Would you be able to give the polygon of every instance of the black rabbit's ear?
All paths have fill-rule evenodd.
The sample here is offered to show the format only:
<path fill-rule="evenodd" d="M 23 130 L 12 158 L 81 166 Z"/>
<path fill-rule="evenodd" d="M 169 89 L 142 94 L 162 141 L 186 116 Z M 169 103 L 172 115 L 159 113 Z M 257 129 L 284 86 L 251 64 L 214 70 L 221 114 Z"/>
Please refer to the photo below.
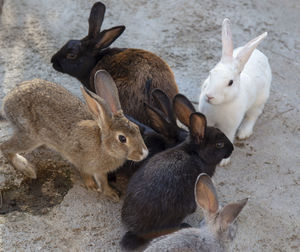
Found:
<path fill-rule="evenodd" d="M 160 89 L 156 89 L 152 91 L 152 95 L 154 99 L 155 104 L 155 108 L 156 107 L 162 111 L 170 121 L 172 123 L 175 125 L 176 123 L 176 119 L 172 109 L 172 105 L 170 100 L 168 96 Z"/>
<path fill-rule="evenodd" d="M 206 117 L 202 114 L 198 112 L 194 112 L 196 113 L 192 113 L 190 117 L 190 127 L 189 125 L 190 134 L 197 144 L 200 144 L 204 138 L 205 137 L 206 125 L 207 127 Z"/>
<path fill-rule="evenodd" d="M 217 213 L 219 209 L 219 207 L 216 190 L 211 179 L 207 174 L 203 173 L 199 175 L 195 184 L 195 198 L 197 203 L 204 211 L 210 215 L 213 215 Z"/>
<path fill-rule="evenodd" d="M 99 39 L 95 46 L 95 48 L 102 49 L 109 47 L 124 31 L 125 30 L 125 26 L 118 26 L 107 30 L 102 31 L 100 34 Z"/>
<path fill-rule="evenodd" d="M 89 28 L 88 37 L 91 38 L 95 38 L 100 32 L 101 27 L 104 17 L 106 8 L 104 4 L 100 2 L 96 2 L 93 6 L 90 13 L 89 20 Z"/>
<path fill-rule="evenodd" d="M 166 120 L 164 115 L 162 112 L 146 103 L 144 103 L 147 113 L 150 118 L 151 128 L 152 128 L 159 133 L 164 134 L 162 135 L 168 136 L 171 134 L 169 125 L 170 123 Z"/>
<path fill-rule="evenodd" d="M 111 76 L 107 71 L 103 70 L 98 70 L 95 74 L 94 79 L 94 83 L 96 92 L 98 96 L 105 100 L 109 107 L 112 113 L 114 114 L 121 110 L 121 107 L 119 99 L 118 90 L 114 81 Z"/>
<path fill-rule="evenodd" d="M 174 97 L 173 101 L 173 105 L 174 111 L 177 117 L 180 121 L 182 123 L 186 126 L 189 127 L 190 123 L 190 116 L 194 111 L 195 113 L 195 109 L 191 102 L 183 95 L 182 94 L 178 94 Z"/>

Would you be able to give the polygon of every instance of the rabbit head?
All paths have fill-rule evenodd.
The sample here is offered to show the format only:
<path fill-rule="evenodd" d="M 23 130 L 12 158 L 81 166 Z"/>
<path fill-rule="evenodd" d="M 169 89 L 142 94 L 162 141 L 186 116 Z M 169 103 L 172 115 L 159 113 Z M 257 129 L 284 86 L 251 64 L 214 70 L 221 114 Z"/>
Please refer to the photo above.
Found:
<path fill-rule="evenodd" d="M 97 95 L 82 87 L 82 92 L 89 109 L 96 119 L 101 131 L 101 140 L 103 144 L 112 157 L 127 157 L 128 160 L 139 161 L 143 159 L 148 155 L 148 151 L 145 145 L 137 125 L 127 119 L 124 115 L 120 105 L 117 88 L 111 76 L 104 70 L 100 70 L 96 72 L 94 81 Z"/>
<path fill-rule="evenodd" d="M 225 205 L 222 209 L 219 205 L 215 188 L 211 179 L 207 174 L 203 173 L 198 176 L 195 186 L 195 198 L 198 205 L 203 211 L 204 215 L 204 223 L 202 223 L 202 228 L 208 228 L 209 232 L 213 234 L 214 238 L 224 243 L 232 241 L 236 235 L 237 227 L 235 220 L 246 204 L 248 200 L 247 198 L 236 202 Z"/>
<path fill-rule="evenodd" d="M 203 84 L 202 88 L 202 92 L 204 92 L 205 98 L 207 102 L 213 105 L 217 105 L 226 103 L 231 101 L 239 94 L 240 80 L 240 75 L 244 68 L 252 53 L 261 41 L 267 36 L 266 32 L 257 37 L 250 41 L 245 45 L 237 51 L 236 55 L 234 55 L 233 46 L 232 36 L 229 19 L 225 18 L 223 22 L 222 27 L 222 56 L 220 61 L 209 73 L 208 77 Z"/>
<path fill-rule="evenodd" d="M 190 143 L 189 147 L 191 152 L 197 153 L 198 156 L 208 164 L 214 164 L 218 160 L 229 157 L 234 149 L 233 145 L 223 132 L 218 129 L 214 127 L 207 127 L 207 123 L 206 118 L 203 114 L 198 112 L 194 112 L 194 107 L 190 102 L 185 96 L 181 94 L 177 94 L 174 98 L 173 103 L 174 110 L 178 118 L 185 126 L 189 128 L 190 134 Z"/>
<path fill-rule="evenodd" d="M 107 48 L 122 34 L 125 29 L 125 26 L 117 26 L 100 32 L 101 26 L 104 18 L 105 12 L 105 6 L 102 2 L 98 2 L 93 5 L 90 13 L 89 20 L 89 28 L 87 36 L 80 40 L 71 40 L 66 43 L 59 51 L 52 56 L 51 61 L 54 69 L 60 72 L 68 74 L 76 78 L 81 81 L 89 78 L 89 74 L 100 58 L 103 51 Z"/>

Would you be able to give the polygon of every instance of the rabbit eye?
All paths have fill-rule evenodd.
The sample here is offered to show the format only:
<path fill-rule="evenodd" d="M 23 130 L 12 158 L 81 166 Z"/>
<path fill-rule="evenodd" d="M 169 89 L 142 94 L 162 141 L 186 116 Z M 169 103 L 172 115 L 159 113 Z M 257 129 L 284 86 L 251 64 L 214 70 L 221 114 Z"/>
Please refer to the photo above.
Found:
<path fill-rule="evenodd" d="M 233 84 L 233 80 L 230 80 L 228 84 L 228 86 L 231 86 Z"/>
<path fill-rule="evenodd" d="M 122 143 L 126 143 L 126 137 L 122 135 L 119 135 L 118 137 L 120 142 Z"/>
<path fill-rule="evenodd" d="M 224 142 L 218 142 L 220 143 L 216 143 L 216 148 L 220 149 L 224 147 Z"/>
<path fill-rule="evenodd" d="M 71 59 L 72 60 L 77 58 L 77 55 L 73 53 L 68 53 L 66 57 L 68 58 L 66 59 Z"/>

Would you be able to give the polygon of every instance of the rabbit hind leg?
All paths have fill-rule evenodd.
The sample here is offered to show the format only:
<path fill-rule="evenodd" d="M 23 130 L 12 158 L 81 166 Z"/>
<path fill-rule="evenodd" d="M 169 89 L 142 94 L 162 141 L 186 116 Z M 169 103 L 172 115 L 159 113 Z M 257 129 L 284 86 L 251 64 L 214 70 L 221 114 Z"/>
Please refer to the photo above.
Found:
<path fill-rule="evenodd" d="M 8 160 L 15 168 L 23 173 L 27 176 L 31 178 L 36 178 L 36 172 L 34 167 L 26 158 L 19 154 L 17 153 L 24 152 L 29 152 L 34 149 L 40 145 L 34 140 L 28 136 L 24 133 L 20 132 L 16 132 L 10 139 L 4 142 L 0 145 L 0 148 L 3 154 Z"/>

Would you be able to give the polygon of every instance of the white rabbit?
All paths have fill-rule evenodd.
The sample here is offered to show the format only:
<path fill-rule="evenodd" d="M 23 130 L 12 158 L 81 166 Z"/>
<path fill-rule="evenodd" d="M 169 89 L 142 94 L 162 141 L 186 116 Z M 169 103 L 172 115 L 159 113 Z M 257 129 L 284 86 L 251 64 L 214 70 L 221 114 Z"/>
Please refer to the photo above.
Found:
<path fill-rule="evenodd" d="M 233 50 L 233 44 L 230 26 L 230 22 L 227 18 L 223 20 L 222 29 L 222 57 L 220 61 L 210 72 L 208 78 L 204 81 L 200 95 L 199 102 L 199 111 L 206 115 L 207 119 L 208 125 L 218 127 L 233 143 L 236 132 L 239 139 L 244 139 L 250 136 L 253 132 L 254 125 L 257 119 L 262 112 L 269 95 L 272 76 L 271 69 L 267 58 L 263 53 L 256 49 L 257 45 L 267 36 L 266 32 L 255 38 L 242 47 Z M 230 162 L 230 158 L 221 160 L 220 165 L 226 165 Z"/>
<path fill-rule="evenodd" d="M 189 251 L 192 252 L 221 252 L 227 250 L 231 241 L 235 238 L 237 227 L 235 220 L 246 204 L 248 199 L 241 200 L 235 203 L 230 203 L 219 210 L 219 205 L 215 188 L 211 179 L 207 174 L 203 173 L 198 176 L 195 186 L 195 199 L 199 207 L 202 208 L 204 215 L 204 220 L 201 224 L 201 228 L 185 228 L 171 234 L 160 237 L 152 241 L 149 246 L 144 252 L 164 251 L 175 252 Z"/>

